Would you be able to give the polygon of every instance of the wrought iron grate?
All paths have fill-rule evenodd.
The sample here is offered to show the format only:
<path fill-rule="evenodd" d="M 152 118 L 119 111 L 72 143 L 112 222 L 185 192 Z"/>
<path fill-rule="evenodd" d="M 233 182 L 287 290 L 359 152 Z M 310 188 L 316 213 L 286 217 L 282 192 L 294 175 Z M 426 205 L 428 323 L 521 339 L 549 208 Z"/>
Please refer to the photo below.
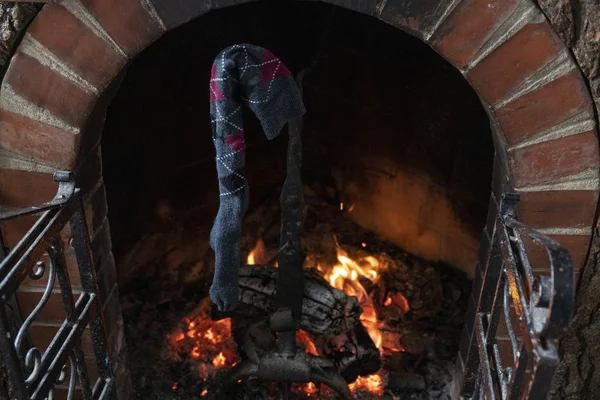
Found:
<path fill-rule="evenodd" d="M 572 262 L 569 253 L 552 239 L 519 223 L 516 218 L 516 206 L 519 195 L 505 194 L 502 200 L 491 238 L 491 248 L 483 274 L 481 289 L 476 295 L 476 311 L 466 360 L 462 397 L 478 399 L 545 399 L 549 392 L 554 374 L 559 361 L 558 340 L 567 327 L 574 310 L 574 278 Z M 525 240 L 540 246 L 548 256 L 549 272 L 541 275 L 534 273 L 525 244 Z M 512 357 L 508 362 L 502 357 L 498 336 L 498 328 L 502 318 L 505 324 Z"/>
<path fill-rule="evenodd" d="M 106 345 L 106 335 L 90 246 L 90 242 L 81 193 L 76 187 L 71 173 L 57 172 L 53 177 L 59 184 L 58 192 L 51 202 L 35 207 L 29 207 L 0 213 L 0 221 L 4 222 L 29 215 L 40 215 L 26 235 L 7 253 L 3 240 L 0 247 L 2 259 L 0 266 L 0 349 L 3 373 L 7 377 L 10 399 L 51 400 L 55 398 L 56 385 L 63 384 L 67 389 L 67 399 L 73 398 L 76 387 L 80 389 L 85 400 L 117 399 L 111 362 Z M 46 350 L 32 346 L 29 334 L 29 329 L 49 300 L 53 292 L 60 292 L 65 318 Z M 47 281 L 41 299 L 29 315 L 21 317 L 16 292 L 28 275 L 31 280 L 39 280 L 46 275 Z M 76 301 L 65 261 L 65 249 L 60 233 L 68 222 L 72 235 L 71 245 L 75 252 L 82 289 L 76 291 Z M 98 379 L 92 384 L 84 358 L 81 340 L 83 334 L 88 325 L 90 329 Z M 40 259 L 45 255 L 49 258 L 48 265 Z"/>

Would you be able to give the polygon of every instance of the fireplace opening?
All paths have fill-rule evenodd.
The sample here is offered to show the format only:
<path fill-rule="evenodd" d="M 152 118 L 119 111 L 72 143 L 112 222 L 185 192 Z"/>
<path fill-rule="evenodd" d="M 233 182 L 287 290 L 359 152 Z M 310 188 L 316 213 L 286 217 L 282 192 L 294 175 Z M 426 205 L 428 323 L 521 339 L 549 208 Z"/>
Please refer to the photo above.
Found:
<path fill-rule="evenodd" d="M 359 398 L 448 398 L 475 266 L 480 235 L 487 220 L 494 152 L 488 117 L 478 98 L 459 72 L 421 41 L 379 21 L 357 13 L 321 3 L 258 2 L 217 10 L 170 32 L 139 55 L 123 73 L 107 113 L 101 145 L 113 251 L 116 262 L 130 368 L 136 398 L 206 398 L 218 387 L 224 372 L 243 357 L 236 344 L 236 333 L 247 327 L 245 319 L 210 321 L 208 292 L 215 258 L 207 242 L 219 199 L 209 113 L 208 83 L 212 61 L 220 50 L 235 43 L 252 43 L 273 51 L 295 74 L 317 57 L 317 65 L 304 84 L 305 117 L 303 178 L 306 197 L 303 242 L 309 279 L 318 289 L 331 294 L 332 287 L 358 299 L 363 311 L 356 329 L 364 326 L 367 337 L 330 327 L 333 314 L 317 315 L 299 335 L 308 351 L 332 358 Z M 275 267 L 267 268 L 278 249 L 280 216 L 279 197 L 285 175 L 286 133 L 268 142 L 250 111 L 245 116 L 250 204 L 244 223 L 241 249 L 248 266 L 242 269 L 242 281 L 254 298 L 257 314 L 269 303 Z M 293 397 L 332 398 L 327 389 L 305 384 L 294 389 Z M 277 389 L 267 385 L 247 386 L 243 398 L 271 398 Z M 252 331 L 268 347 L 270 338 L 259 325 Z"/>

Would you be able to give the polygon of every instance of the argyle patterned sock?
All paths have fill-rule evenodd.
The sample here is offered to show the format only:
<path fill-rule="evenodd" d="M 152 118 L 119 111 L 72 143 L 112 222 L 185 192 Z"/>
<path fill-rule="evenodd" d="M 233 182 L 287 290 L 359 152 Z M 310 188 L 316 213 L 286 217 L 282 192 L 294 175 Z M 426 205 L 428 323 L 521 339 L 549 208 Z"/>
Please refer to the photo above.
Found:
<path fill-rule="evenodd" d="M 217 305 L 220 311 L 232 311 L 238 303 L 238 278 L 240 262 L 240 240 L 242 220 L 248 205 L 249 190 L 245 170 L 245 145 L 242 116 L 242 102 L 246 103 L 258 118 L 268 139 L 274 139 L 288 121 L 304 114 L 305 110 L 297 85 L 286 66 L 268 50 L 250 44 L 242 44 L 232 46 L 222 51 L 213 62 L 210 84 L 210 108 L 216 157 L 220 196 L 220 206 L 210 236 L 211 247 L 215 252 L 215 269 L 214 278 L 210 291 L 211 300 Z"/>

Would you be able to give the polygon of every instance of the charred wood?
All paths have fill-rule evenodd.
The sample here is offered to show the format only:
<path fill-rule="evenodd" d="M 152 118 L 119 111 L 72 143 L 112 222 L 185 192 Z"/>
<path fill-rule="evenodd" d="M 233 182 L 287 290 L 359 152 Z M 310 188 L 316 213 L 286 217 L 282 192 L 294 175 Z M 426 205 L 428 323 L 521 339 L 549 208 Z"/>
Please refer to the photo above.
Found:
<path fill-rule="evenodd" d="M 337 370 L 347 382 L 353 382 L 360 376 L 367 376 L 376 373 L 381 367 L 381 359 L 379 350 L 373 341 L 362 323 L 358 323 L 351 332 L 344 333 L 328 340 L 317 339 L 320 348 L 320 352 L 333 360 Z"/>
<path fill-rule="evenodd" d="M 321 336 L 335 336 L 352 329 L 357 325 L 362 310 L 356 297 L 347 295 L 342 291 L 331 287 L 318 271 L 308 268 L 304 273 L 305 280 L 304 297 L 300 324 L 300 328 L 314 335 Z M 240 270 L 239 282 L 240 292 L 240 302 L 232 316 L 252 318 L 259 318 L 267 316 L 272 311 L 272 305 L 276 290 L 277 268 L 265 265 L 244 266 Z"/>

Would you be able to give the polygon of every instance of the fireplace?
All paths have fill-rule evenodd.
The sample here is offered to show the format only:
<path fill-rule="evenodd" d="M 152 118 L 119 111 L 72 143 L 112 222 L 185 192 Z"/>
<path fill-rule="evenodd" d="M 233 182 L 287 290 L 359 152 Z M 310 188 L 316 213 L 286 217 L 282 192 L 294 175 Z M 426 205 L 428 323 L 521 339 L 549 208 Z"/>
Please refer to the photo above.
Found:
<path fill-rule="evenodd" d="M 279 238 L 279 197 L 285 174 L 286 135 L 268 142 L 250 113 L 245 120 L 251 200 L 240 245 L 247 264 L 241 275 L 253 316 L 212 321 L 207 296 L 214 260 L 207 238 L 219 202 L 208 111 L 208 84 L 212 59 L 222 48 L 235 43 L 250 42 L 271 49 L 295 74 L 316 60 L 304 84 L 305 117 L 303 182 L 306 200 L 303 237 L 308 281 L 317 297 L 304 300 L 318 303 L 332 295 L 336 302 L 305 313 L 308 318 L 297 335 L 308 351 L 328 357 L 360 398 L 467 398 L 483 393 L 489 398 L 509 390 L 526 390 L 510 376 L 537 376 L 535 366 L 523 361 L 525 336 L 512 337 L 525 313 L 503 292 L 525 286 L 533 311 L 551 309 L 553 329 L 539 329 L 551 341 L 539 364 L 554 372 L 556 343 L 572 311 L 571 262 L 576 275 L 587 259 L 596 211 L 599 163 L 593 104 L 578 67 L 539 9 L 529 1 L 482 4 L 471 0 L 413 3 L 399 2 L 315 1 L 176 3 L 159 0 L 67 1 L 46 4 L 25 32 L 5 74 L 0 95 L 0 136 L 4 162 L 0 176 L 4 207 L 27 207 L 51 201 L 50 205 L 6 215 L 1 225 L 6 248 L 14 249 L 42 211 L 52 212 L 82 198 L 85 210 L 78 212 L 45 257 L 65 258 L 66 271 L 73 275 L 87 258 L 99 287 L 71 278 L 74 294 L 96 295 L 103 314 L 91 317 L 92 332 L 83 330 L 81 347 L 54 391 L 65 398 L 69 387 L 64 378 L 77 363 L 87 361 L 92 379 L 99 375 L 118 398 L 199 398 L 211 396 L 223 383 L 223 373 L 249 355 L 239 348 L 248 329 L 267 348 L 272 338 L 256 320 L 268 315 L 277 270 L 273 265 Z M 31 347 L 47 348 L 64 320 L 58 286 L 47 298 L 47 270 L 41 266 L 20 287 L 14 300 L 23 315 L 37 314 L 27 332 Z M 244 388 L 247 398 L 272 398 L 282 388 L 255 383 Z M 330 398 L 331 393 L 310 384 L 293 387 L 291 396 Z M 111 368 L 98 370 L 99 349 L 104 349 Z M 343 325 L 331 315 L 346 306 Z M 539 381 L 531 386 L 536 394 L 549 389 Z M 552 298 L 565 305 L 560 312 L 549 306 Z M 85 396 L 84 383 L 78 383 L 76 395 Z M 355 300 L 363 314 L 351 312 Z M 43 297 L 41 313 L 33 310 Z M 545 289 L 556 289 L 550 300 Z"/>
<path fill-rule="evenodd" d="M 316 59 L 316 66 L 303 82 L 306 109 L 303 137 L 303 173 L 306 214 L 303 242 L 307 257 L 304 266 L 320 269 L 329 284 L 359 298 L 363 311 L 362 324 L 372 334 L 373 343 L 360 343 L 366 353 L 380 351 L 387 362 L 403 363 L 402 354 L 412 354 L 414 364 L 394 372 L 392 385 L 419 391 L 426 378 L 413 371 L 419 366 L 441 382 L 430 382 L 431 391 L 448 394 L 469 294 L 480 234 L 486 221 L 494 154 L 488 118 L 474 92 L 455 69 L 415 38 L 357 13 L 322 4 L 288 4 L 254 3 L 220 10 L 166 35 L 130 65 L 109 107 L 101 143 L 110 224 L 127 335 L 130 331 L 131 369 L 145 381 L 157 382 L 156 386 L 134 380 L 137 391 L 183 397 L 214 390 L 221 382 L 213 364 L 229 366 L 240 361 L 231 335 L 218 327 L 243 321 L 220 321 L 211 331 L 210 312 L 197 306 L 206 302 L 206 286 L 214 260 L 207 237 L 218 206 L 211 135 L 205 86 L 214 56 L 223 48 L 242 40 L 264 46 L 281 58 L 295 74 Z M 243 226 L 242 255 L 250 264 L 271 264 L 279 247 L 280 217 L 279 199 L 286 170 L 286 134 L 273 141 L 265 140 L 256 120 L 249 118 L 245 127 L 251 204 Z M 328 309 L 324 318 L 307 310 L 306 328 L 312 331 L 312 341 L 348 333 L 327 321 L 338 311 Z M 243 297 L 252 297 L 254 303 L 268 304 L 261 287 L 269 273 L 243 270 Z M 352 382 L 360 372 L 363 386 L 371 379 L 383 379 L 374 370 L 359 371 L 357 364 L 364 358 L 340 368 Z M 450 353 L 437 364 L 428 360 L 420 336 L 429 335 L 428 343 L 443 343 L 434 351 Z M 147 338 L 149 318 L 160 316 L 163 339 L 159 344 Z M 330 292 L 317 281 L 309 280 L 312 290 L 325 292 L 305 301 L 317 301 Z M 440 333 L 424 327 L 448 320 L 452 321 Z M 220 39 L 194 43 L 185 38 L 206 37 L 217 32 Z M 383 314 L 395 314 L 394 301 L 400 305 L 399 314 L 387 318 L 394 323 L 384 327 Z M 180 313 L 160 312 L 176 298 Z M 374 397 L 382 395 L 386 384 L 371 383 Z M 304 20 L 313 18 L 316 28 L 306 29 Z M 396 54 L 387 54 L 390 46 L 404 49 Z M 401 77 L 391 84 L 388 77 L 393 75 Z M 246 21 L 247 14 L 257 15 L 253 21 Z M 163 358 L 145 358 L 150 352 Z M 173 56 L 164 58 L 166 48 Z M 155 367 L 162 362 L 172 367 Z"/>

